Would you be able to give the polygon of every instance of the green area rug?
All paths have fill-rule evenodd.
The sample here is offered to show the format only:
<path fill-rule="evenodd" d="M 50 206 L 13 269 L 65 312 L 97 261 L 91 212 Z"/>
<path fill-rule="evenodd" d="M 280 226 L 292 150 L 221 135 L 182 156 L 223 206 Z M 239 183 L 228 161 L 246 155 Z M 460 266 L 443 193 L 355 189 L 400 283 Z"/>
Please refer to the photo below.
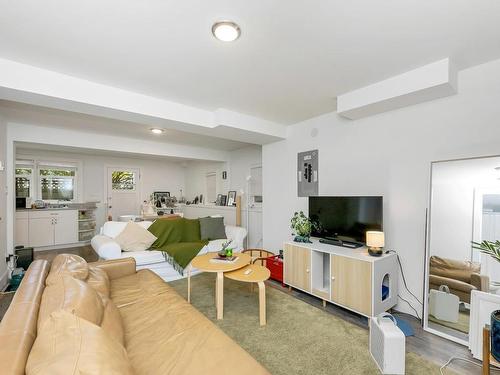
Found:
<path fill-rule="evenodd" d="M 274 375 L 320 375 L 343 374 L 379 374 L 378 368 L 371 358 L 368 347 L 368 330 L 349 323 L 321 309 L 310 305 L 273 287 L 267 287 L 267 326 L 259 327 L 258 292 L 256 287 L 251 294 L 249 284 L 236 282 L 228 279 L 224 279 L 224 319 L 220 321 L 216 320 L 214 297 L 215 274 L 204 273 L 193 277 L 191 298 L 192 304 L 270 371 Z M 439 374 L 439 367 L 414 353 L 406 353 L 406 374 Z M 182 296 L 187 297 L 187 279 L 182 279 L 170 283 Z"/>

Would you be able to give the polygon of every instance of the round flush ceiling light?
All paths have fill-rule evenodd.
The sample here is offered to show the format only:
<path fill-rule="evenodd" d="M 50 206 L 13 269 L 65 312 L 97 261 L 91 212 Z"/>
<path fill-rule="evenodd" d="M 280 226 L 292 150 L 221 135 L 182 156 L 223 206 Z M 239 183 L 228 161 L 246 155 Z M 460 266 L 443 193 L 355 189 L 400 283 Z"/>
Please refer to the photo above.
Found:
<path fill-rule="evenodd" d="M 220 21 L 215 23 L 212 27 L 212 32 L 215 38 L 221 41 L 230 42 L 234 41 L 240 37 L 241 31 L 240 27 L 235 23 L 231 21 Z"/>
<path fill-rule="evenodd" d="M 154 134 L 160 134 L 164 133 L 164 129 L 156 128 L 151 128 L 150 131 Z"/>

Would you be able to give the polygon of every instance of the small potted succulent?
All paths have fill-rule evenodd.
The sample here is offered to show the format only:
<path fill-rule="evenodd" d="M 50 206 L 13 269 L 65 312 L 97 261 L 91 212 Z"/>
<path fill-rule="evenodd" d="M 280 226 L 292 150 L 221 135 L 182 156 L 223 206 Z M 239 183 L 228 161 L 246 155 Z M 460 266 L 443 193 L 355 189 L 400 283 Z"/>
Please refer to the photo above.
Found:
<path fill-rule="evenodd" d="M 228 240 L 228 241 L 223 243 L 222 245 L 222 249 L 218 252 L 219 257 L 225 258 L 226 257 L 231 257 L 233 254 L 233 249 L 228 246 L 231 244 L 232 240 Z"/>
<path fill-rule="evenodd" d="M 311 241 L 309 240 L 312 228 L 311 220 L 301 211 L 299 212 L 295 212 L 291 220 L 291 228 L 293 232 L 295 242 L 311 243 Z"/>

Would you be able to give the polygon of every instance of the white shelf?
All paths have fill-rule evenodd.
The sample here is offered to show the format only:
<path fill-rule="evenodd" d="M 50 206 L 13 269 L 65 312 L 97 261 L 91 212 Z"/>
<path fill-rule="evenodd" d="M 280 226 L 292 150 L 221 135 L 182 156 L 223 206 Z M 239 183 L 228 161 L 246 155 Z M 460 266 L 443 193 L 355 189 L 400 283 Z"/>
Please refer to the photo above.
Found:
<path fill-rule="evenodd" d="M 86 232 L 90 232 L 95 231 L 95 228 L 93 229 L 80 230 L 77 232 L 81 233 Z"/>
<path fill-rule="evenodd" d="M 79 222 L 84 222 L 95 221 L 95 219 L 78 219 Z"/>

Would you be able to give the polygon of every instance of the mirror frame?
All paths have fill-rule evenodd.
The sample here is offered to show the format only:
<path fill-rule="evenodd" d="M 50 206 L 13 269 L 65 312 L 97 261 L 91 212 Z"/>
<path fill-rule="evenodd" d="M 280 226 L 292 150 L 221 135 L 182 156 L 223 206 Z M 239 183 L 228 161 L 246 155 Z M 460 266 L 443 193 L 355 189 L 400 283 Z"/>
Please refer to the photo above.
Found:
<path fill-rule="evenodd" d="M 433 166 L 438 163 L 462 161 L 493 158 L 500 157 L 500 155 L 486 155 L 484 156 L 479 156 L 473 157 L 438 160 L 430 162 L 429 185 L 428 198 L 426 214 L 425 243 L 424 270 L 423 297 L 423 313 L 422 326 L 425 331 L 447 339 L 468 347 L 470 341 L 461 339 L 452 335 L 440 331 L 430 327 L 428 323 L 428 302 L 429 294 L 428 290 L 429 286 L 429 270 L 430 248 L 431 235 L 430 237 L 433 187 L 432 185 L 433 179 Z M 474 230 L 475 221 L 473 216 L 473 227 L 470 234 L 474 236 Z M 475 196 L 474 198 L 474 204 L 475 202 Z"/>

